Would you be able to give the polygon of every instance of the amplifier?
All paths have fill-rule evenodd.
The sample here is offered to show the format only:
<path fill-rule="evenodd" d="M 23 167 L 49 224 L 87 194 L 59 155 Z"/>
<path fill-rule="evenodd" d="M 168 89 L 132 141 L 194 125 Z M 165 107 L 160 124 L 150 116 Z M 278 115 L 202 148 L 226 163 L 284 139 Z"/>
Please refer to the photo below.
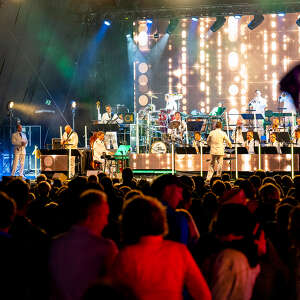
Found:
<path fill-rule="evenodd" d="M 58 149 L 62 149 L 61 140 L 61 138 L 52 138 L 52 148 L 53 150 Z"/>
<path fill-rule="evenodd" d="M 67 172 L 68 170 L 68 155 L 41 155 L 40 157 L 41 167 L 41 171 L 44 172 L 49 172 L 58 171 L 63 172 L 63 171 Z M 73 155 L 71 158 L 71 173 L 75 175 L 75 158 Z"/>

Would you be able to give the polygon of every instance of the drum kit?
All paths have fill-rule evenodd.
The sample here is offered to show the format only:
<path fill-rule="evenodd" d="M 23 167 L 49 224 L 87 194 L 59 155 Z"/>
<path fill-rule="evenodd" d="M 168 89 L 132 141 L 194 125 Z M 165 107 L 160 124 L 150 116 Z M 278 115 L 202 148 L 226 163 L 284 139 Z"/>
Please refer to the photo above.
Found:
<path fill-rule="evenodd" d="M 160 109 L 159 111 L 154 110 L 155 108 L 152 104 L 150 107 L 148 106 L 143 110 L 138 113 L 139 139 L 140 138 L 139 146 L 145 146 L 146 153 L 147 152 L 158 154 L 168 153 L 170 143 L 183 144 L 183 139 L 175 135 L 175 131 L 179 128 L 180 122 L 172 119 L 173 117 L 168 110 L 164 109 Z"/>

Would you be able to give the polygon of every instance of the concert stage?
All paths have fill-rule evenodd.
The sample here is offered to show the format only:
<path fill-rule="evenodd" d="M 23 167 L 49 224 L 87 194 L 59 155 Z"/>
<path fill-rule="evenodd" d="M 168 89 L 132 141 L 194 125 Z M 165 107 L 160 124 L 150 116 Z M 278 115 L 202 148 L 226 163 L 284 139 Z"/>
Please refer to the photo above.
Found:
<path fill-rule="evenodd" d="M 201 154 L 175 154 L 173 160 L 172 159 L 172 154 L 135 154 L 133 153 L 129 155 L 129 165 L 133 170 L 146 171 L 152 170 L 154 172 L 161 170 L 169 171 L 172 170 L 172 161 L 173 161 L 174 171 L 177 172 L 199 172 L 200 174 L 203 172 L 207 172 L 209 167 L 211 157 L 210 154 L 203 154 L 201 159 Z M 224 158 L 223 171 L 242 172 L 252 172 L 258 169 L 262 169 L 266 171 L 283 172 L 296 172 L 300 171 L 300 165 L 299 167 L 300 160 L 298 154 L 294 155 L 293 162 L 293 169 L 292 166 L 292 154 L 260 154 L 262 155 L 254 154 L 238 154 L 236 161 L 236 157 L 233 153 L 232 155 L 225 155 Z"/>

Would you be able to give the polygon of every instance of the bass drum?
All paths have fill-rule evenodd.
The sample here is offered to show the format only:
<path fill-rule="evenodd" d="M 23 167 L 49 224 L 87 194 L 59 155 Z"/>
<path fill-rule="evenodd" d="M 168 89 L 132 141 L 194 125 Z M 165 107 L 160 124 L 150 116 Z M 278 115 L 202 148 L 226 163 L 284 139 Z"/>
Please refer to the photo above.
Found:
<path fill-rule="evenodd" d="M 155 142 L 151 145 L 151 149 L 150 152 L 154 154 L 163 154 L 167 153 L 167 147 L 165 143 L 161 141 L 157 141 Z"/>

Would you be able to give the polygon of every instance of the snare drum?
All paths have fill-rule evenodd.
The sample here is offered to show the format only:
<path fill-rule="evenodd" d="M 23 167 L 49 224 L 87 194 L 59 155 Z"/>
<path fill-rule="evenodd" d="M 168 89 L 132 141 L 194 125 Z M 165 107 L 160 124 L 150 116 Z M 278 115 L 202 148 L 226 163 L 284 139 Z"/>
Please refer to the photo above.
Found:
<path fill-rule="evenodd" d="M 165 143 L 161 141 L 157 141 L 155 142 L 151 145 L 151 149 L 150 152 L 154 154 L 163 154 L 167 153 L 167 147 Z"/>

